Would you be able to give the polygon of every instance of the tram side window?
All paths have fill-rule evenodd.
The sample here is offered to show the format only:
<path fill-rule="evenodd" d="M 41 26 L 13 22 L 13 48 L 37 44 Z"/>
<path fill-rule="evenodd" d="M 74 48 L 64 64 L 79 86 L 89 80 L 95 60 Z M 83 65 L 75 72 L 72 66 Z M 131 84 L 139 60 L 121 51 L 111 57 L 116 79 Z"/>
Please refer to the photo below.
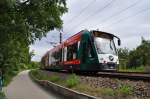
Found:
<path fill-rule="evenodd" d="M 59 50 L 55 52 L 55 58 L 57 62 L 61 62 L 62 60 L 61 56 L 62 58 L 62 49 L 59 49 Z"/>
<path fill-rule="evenodd" d="M 67 46 L 67 61 L 72 60 L 72 51 L 70 50 L 72 50 L 71 46 Z"/>
<path fill-rule="evenodd" d="M 61 59 L 61 53 L 60 55 L 61 51 L 62 50 L 58 50 L 52 53 L 52 55 L 51 60 L 53 64 L 58 64 Z"/>
<path fill-rule="evenodd" d="M 61 63 L 62 60 L 62 52 L 63 52 L 61 48 L 60 50 L 59 53 L 60 51 L 59 56 L 60 54 L 59 59 Z"/>
<path fill-rule="evenodd" d="M 78 47 L 78 43 L 76 43 L 67 47 L 67 61 L 75 59 L 77 59 L 77 55 Z"/>
<path fill-rule="evenodd" d="M 52 62 L 51 57 L 51 51 L 49 54 L 49 64 L 50 66 Z"/>
<path fill-rule="evenodd" d="M 67 47 L 65 47 L 63 51 L 64 55 L 64 61 L 67 61 Z"/>
<path fill-rule="evenodd" d="M 48 62 L 49 58 L 47 54 L 46 56 L 46 65 L 44 66 L 48 66 L 49 65 Z"/>
<path fill-rule="evenodd" d="M 60 49 L 59 52 L 59 59 L 61 63 L 62 60 L 62 49 Z"/>
<path fill-rule="evenodd" d="M 72 45 L 72 49 L 73 48 L 72 50 L 73 54 L 73 59 L 77 59 L 78 46 L 78 43 L 76 43 Z"/>

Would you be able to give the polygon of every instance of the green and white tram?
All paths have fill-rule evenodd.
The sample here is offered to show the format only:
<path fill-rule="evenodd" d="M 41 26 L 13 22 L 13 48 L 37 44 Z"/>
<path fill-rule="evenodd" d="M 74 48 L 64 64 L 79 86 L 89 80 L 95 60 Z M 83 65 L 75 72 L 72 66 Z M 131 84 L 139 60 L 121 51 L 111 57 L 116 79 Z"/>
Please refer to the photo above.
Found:
<path fill-rule="evenodd" d="M 64 70 L 69 70 L 90 72 L 107 71 L 116 71 L 118 67 L 119 63 L 118 55 L 117 52 L 114 40 L 116 38 L 118 42 L 118 44 L 119 46 L 121 42 L 119 38 L 116 36 L 112 34 L 100 31 L 94 31 L 96 30 L 91 31 L 85 30 L 83 30 L 69 38 L 61 44 L 48 51 L 42 58 L 41 63 L 42 63 L 42 67 L 43 69 Z"/>

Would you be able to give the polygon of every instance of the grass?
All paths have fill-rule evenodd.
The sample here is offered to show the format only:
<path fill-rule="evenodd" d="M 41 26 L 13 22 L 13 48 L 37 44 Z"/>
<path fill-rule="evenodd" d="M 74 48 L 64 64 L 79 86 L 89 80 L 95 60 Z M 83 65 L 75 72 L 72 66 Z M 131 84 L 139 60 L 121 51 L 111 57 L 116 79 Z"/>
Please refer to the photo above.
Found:
<path fill-rule="evenodd" d="M 58 82 L 60 79 L 60 77 L 56 75 L 51 76 L 49 79 L 51 82 Z"/>
<path fill-rule="evenodd" d="M 115 95 L 120 95 L 118 96 L 124 97 L 132 95 L 133 89 L 131 86 L 127 85 L 123 85 L 118 89 L 116 91 L 117 94 Z"/>
<path fill-rule="evenodd" d="M 94 88 L 89 85 L 81 84 L 78 85 L 72 89 L 79 91 L 80 92 L 81 92 L 92 95 L 97 97 L 101 97 L 103 99 L 133 99 L 132 95 L 131 97 L 132 89 L 130 86 L 126 86 L 126 85 L 118 89 L 114 90 L 110 88 L 99 88 L 101 87 L 97 88 Z"/>
<path fill-rule="evenodd" d="M 9 72 L 4 75 L 4 83 L 3 81 L 4 86 L 7 86 L 12 80 L 19 72 L 20 71 L 12 71 L 14 72 Z"/>
<path fill-rule="evenodd" d="M 3 85 L 6 86 L 9 84 L 10 84 L 10 83 L 15 76 L 19 73 L 27 69 L 25 66 L 27 65 L 21 64 L 24 65 L 24 69 L 21 69 L 21 68 L 17 70 L 14 70 L 6 71 L 4 75 L 4 80 Z"/>
<path fill-rule="evenodd" d="M 124 72 L 143 72 L 150 73 L 150 66 L 141 66 L 134 68 L 130 68 L 124 69 L 120 68 L 119 71 Z"/>
<path fill-rule="evenodd" d="M 114 90 L 110 88 L 104 88 L 101 90 L 101 94 L 104 96 L 114 96 L 115 94 Z"/>
<path fill-rule="evenodd" d="M 0 92 L 0 99 L 6 99 L 5 94 L 2 92 Z"/>
<path fill-rule="evenodd" d="M 39 70 L 32 70 L 30 73 L 30 74 L 40 80 L 47 80 L 53 82 L 54 82 L 61 85 L 72 89 L 81 92 L 91 95 L 98 97 L 102 97 L 104 99 L 131 99 L 134 97 L 130 98 L 132 94 L 133 88 L 131 86 L 127 85 L 120 85 L 122 86 L 118 88 L 114 90 L 115 89 L 109 88 L 102 88 L 100 87 L 94 88 L 89 85 L 85 84 L 82 83 L 77 75 L 73 74 L 72 74 L 65 78 L 65 79 L 60 76 L 55 74 L 56 75 L 47 75 L 41 71 Z"/>
<path fill-rule="evenodd" d="M 145 72 L 144 68 L 146 67 L 143 66 L 139 66 L 141 67 L 133 68 L 123 69 L 119 69 L 119 71 L 124 72 Z"/>
<path fill-rule="evenodd" d="M 150 66 L 145 66 L 144 71 L 148 73 L 150 73 Z"/>
<path fill-rule="evenodd" d="M 69 88 L 71 88 L 77 85 L 78 83 L 79 85 L 79 78 L 74 74 L 70 75 L 67 79 L 62 79 L 57 75 L 52 75 L 50 76 L 43 73 L 41 72 L 43 71 L 37 70 L 32 70 L 30 73 L 31 75 L 40 80 L 46 80 L 57 83 L 58 84 L 60 84 Z"/>
<path fill-rule="evenodd" d="M 39 70 L 31 70 L 30 74 L 39 80 L 47 80 L 53 82 L 58 82 L 60 79 L 60 77 L 56 75 L 49 76 L 45 74 L 41 73 L 43 72 Z"/>
<path fill-rule="evenodd" d="M 91 85 L 79 84 L 75 87 L 71 89 L 76 90 L 80 92 L 81 92 L 95 96 L 101 96 L 99 94 L 101 91 L 101 89 L 97 88 L 93 88 L 89 86 Z M 94 89 L 94 90 L 93 91 L 93 89 Z"/>
<path fill-rule="evenodd" d="M 36 79 L 41 80 L 45 80 L 43 79 L 47 80 L 45 76 L 41 74 L 41 72 L 37 70 L 31 70 L 30 73 L 30 75 L 35 77 Z"/>

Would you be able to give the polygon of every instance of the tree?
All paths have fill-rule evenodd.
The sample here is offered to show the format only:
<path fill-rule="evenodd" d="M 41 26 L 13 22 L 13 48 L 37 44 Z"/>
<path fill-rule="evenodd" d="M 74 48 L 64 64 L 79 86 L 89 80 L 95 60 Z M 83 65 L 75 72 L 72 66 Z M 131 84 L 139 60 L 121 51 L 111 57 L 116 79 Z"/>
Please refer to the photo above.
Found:
<path fill-rule="evenodd" d="M 150 41 L 146 40 L 143 38 L 142 39 L 141 44 L 134 50 L 130 52 L 129 59 L 129 66 L 133 67 L 146 66 L 150 66 L 150 62 L 149 58 L 150 54 Z"/>
<path fill-rule="evenodd" d="M 146 67 L 147 65 L 149 70 L 150 66 L 150 62 L 149 58 L 150 54 L 150 41 L 146 40 L 142 37 L 141 42 L 141 44 L 134 49 L 129 51 L 127 48 L 122 48 L 118 49 L 118 53 L 120 62 L 120 65 L 122 69 L 132 68 L 136 68 L 142 66 Z"/>
<path fill-rule="evenodd" d="M 126 48 L 119 48 L 118 51 L 119 60 L 120 64 L 120 68 L 125 69 L 127 68 L 127 65 L 129 57 L 129 50 Z"/>
<path fill-rule="evenodd" d="M 2 69 L 6 80 L 9 74 L 10 75 L 14 74 L 14 71 L 18 71 L 23 68 L 28 68 L 23 64 L 28 64 L 30 61 L 29 45 L 33 43 L 37 39 L 41 39 L 44 35 L 45 37 L 47 32 L 56 28 L 61 28 L 63 23 L 61 19 L 61 16 L 66 12 L 67 12 L 66 4 L 65 0 L 0 0 L 0 50 L 0 66 Z"/>

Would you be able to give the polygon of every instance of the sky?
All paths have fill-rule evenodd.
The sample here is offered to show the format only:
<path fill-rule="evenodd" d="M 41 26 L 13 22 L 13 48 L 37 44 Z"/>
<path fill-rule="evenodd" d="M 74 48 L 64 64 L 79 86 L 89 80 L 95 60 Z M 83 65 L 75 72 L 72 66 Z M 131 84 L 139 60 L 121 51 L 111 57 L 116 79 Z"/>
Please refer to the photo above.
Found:
<path fill-rule="evenodd" d="M 121 46 L 116 46 L 119 48 L 125 48 L 125 47 L 131 50 L 137 47 L 141 42 L 141 37 L 143 37 L 147 40 L 150 40 L 150 0 L 67 0 L 67 2 L 68 12 L 63 15 L 62 17 L 63 23 L 63 27 L 62 31 L 63 39 L 64 40 L 84 29 L 93 30 L 97 30 L 111 33 L 121 38 Z M 41 41 L 37 40 L 33 45 L 30 45 L 30 51 L 34 50 L 35 54 L 35 56 L 31 59 L 34 61 L 40 61 L 42 56 L 46 53 L 46 51 L 50 50 L 55 45 L 48 43 L 51 42 L 59 43 L 59 31 L 55 30 L 54 31 L 50 31 L 48 32 L 46 37 L 43 37 Z"/>

